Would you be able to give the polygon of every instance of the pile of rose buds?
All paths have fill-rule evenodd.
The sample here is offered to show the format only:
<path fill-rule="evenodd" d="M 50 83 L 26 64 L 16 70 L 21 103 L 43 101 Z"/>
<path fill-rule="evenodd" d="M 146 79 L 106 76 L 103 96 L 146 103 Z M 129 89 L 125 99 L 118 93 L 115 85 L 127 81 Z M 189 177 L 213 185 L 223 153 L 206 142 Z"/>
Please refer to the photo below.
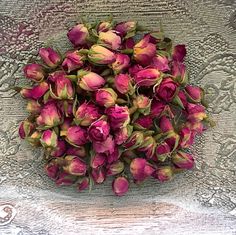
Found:
<path fill-rule="evenodd" d="M 172 46 L 172 41 L 163 34 L 162 30 L 153 32 L 144 31 L 137 23 L 132 21 L 117 23 L 112 20 L 108 20 L 91 24 L 87 23 L 79 24 L 69 30 L 67 36 L 73 47 L 63 55 L 49 47 L 40 49 L 38 62 L 24 66 L 24 76 L 35 84 L 30 87 L 20 89 L 20 95 L 28 101 L 26 108 L 30 116 L 20 124 L 19 135 L 33 146 L 44 148 L 45 168 L 46 174 L 58 185 L 74 185 L 79 191 L 89 188 L 94 184 L 101 184 L 109 177 L 113 178 L 112 189 L 116 196 L 122 196 L 128 191 L 130 183 L 140 184 L 151 177 L 161 182 L 171 180 L 175 174 L 194 167 L 194 159 L 189 150 L 194 141 L 195 136 L 202 133 L 209 125 L 209 118 L 205 111 L 203 96 L 203 90 L 199 87 L 188 84 L 188 78 L 184 61 L 186 50 L 184 45 Z"/>

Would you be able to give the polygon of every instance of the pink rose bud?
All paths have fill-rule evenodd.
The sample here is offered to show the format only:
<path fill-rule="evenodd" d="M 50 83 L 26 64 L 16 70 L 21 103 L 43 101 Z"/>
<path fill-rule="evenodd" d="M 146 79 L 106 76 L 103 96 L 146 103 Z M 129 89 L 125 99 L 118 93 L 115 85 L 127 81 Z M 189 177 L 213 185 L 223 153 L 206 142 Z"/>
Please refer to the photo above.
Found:
<path fill-rule="evenodd" d="M 134 45 L 135 47 L 135 42 L 134 38 L 128 38 L 124 40 L 122 44 L 123 48 L 122 46 L 122 49 L 133 49 Z"/>
<path fill-rule="evenodd" d="M 94 141 L 105 141 L 109 135 L 110 131 L 110 127 L 109 125 L 106 121 L 102 120 L 98 120 L 94 122 L 90 125 L 90 126 L 88 130 L 89 139 L 93 142 Z"/>
<path fill-rule="evenodd" d="M 178 94 L 178 97 L 182 103 L 184 107 L 185 108 L 186 108 L 188 101 L 187 103 L 187 98 L 185 94 L 181 89 Z"/>
<path fill-rule="evenodd" d="M 156 54 L 156 45 L 152 43 L 150 43 L 150 35 L 146 35 L 145 37 L 134 46 L 134 58 L 136 61 L 138 63 L 143 66 L 148 66 Z"/>
<path fill-rule="evenodd" d="M 57 67 L 61 60 L 60 56 L 59 55 L 56 51 L 51 48 L 42 48 L 39 50 L 39 54 L 42 59 L 46 65 L 47 65 L 52 68 L 53 68 Z"/>
<path fill-rule="evenodd" d="M 66 56 L 62 64 L 63 69 L 67 72 L 69 73 L 74 70 L 78 69 L 82 67 L 84 63 L 84 56 L 82 55 L 80 55 L 79 51 L 71 51 L 66 53 Z"/>
<path fill-rule="evenodd" d="M 115 76 L 115 86 L 118 91 L 122 94 L 126 94 L 130 92 L 133 88 L 131 83 L 131 79 L 129 75 L 127 74 L 120 74 Z"/>
<path fill-rule="evenodd" d="M 101 88 L 103 89 L 99 89 L 96 93 L 96 94 L 95 98 L 98 105 L 103 106 L 107 108 L 113 106 L 116 102 L 118 96 L 117 95 L 113 89 L 111 88 Z"/>
<path fill-rule="evenodd" d="M 48 148 L 56 148 L 58 144 L 58 139 L 57 135 L 54 131 L 50 130 L 45 130 L 47 131 L 44 131 L 41 137 L 40 141 L 43 147 Z"/>
<path fill-rule="evenodd" d="M 43 108 L 41 110 L 40 114 L 37 118 L 36 121 L 39 126 L 52 127 L 59 125 L 61 121 L 61 115 L 56 105 L 56 103 L 52 102 L 48 102 L 50 103 L 45 104 Z"/>
<path fill-rule="evenodd" d="M 120 158 L 121 154 L 121 153 L 116 145 L 114 148 L 114 152 L 110 154 L 109 154 L 105 157 L 107 157 L 107 163 L 110 164 L 116 161 Z"/>
<path fill-rule="evenodd" d="M 98 65 L 103 65 L 112 64 L 116 59 L 116 57 L 114 53 L 110 50 L 104 47 L 97 44 L 94 44 L 90 49 L 88 55 L 89 60 L 94 63 Z"/>
<path fill-rule="evenodd" d="M 116 59 L 112 64 L 111 66 L 113 70 L 116 73 L 114 74 L 119 74 L 121 72 L 125 70 L 129 67 L 130 60 L 129 56 L 124 54 L 118 53 L 115 55 Z"/>
<path fill-rule="evenodd" d="M 174 129 L 172 124 L 169 118 L 165 116 L 162 116 L 160 119 L 159 125 L 162 132 L 165 133 L 171 131 L 175 130 Z"/>
<path fill-rule="evenodd" d="M 88 29 L 82 24 L 79 24 L 70 29 L 68 33 L 67 34 L 68 38 L 70 41 L 74 46 L 75 47 L 77 47 L 85 44 L 87 39 L 89 35 Z"/>
<path fill-rule="evenodd" d="M 115 151 L 115 144 L 113 139 L 111 135 L 110 136 L 109 135 L 105 141 L 94 141 L 93 144 L 93 149 L 94 149 L 96 153 L 100 153 L 111 154 Z"/>
<path fill-rule="evenodd" d="M 143 69 L 137 72 L 135 75 L 134 79 L 137 86 L 142 87 L 149 87 L 155 85 L 161 78 L 160 73 L 157 69 L 147 68 L 148 69 Z"/>
<path fill-rule="evenodd" d="M 112 28 L 112 23 L 110 22 L 102 22 L 97 26 L 97 30 L 98 34 L 100 32 L 106 32 Z"/>
<path fill-rule="evenodd" d="M 66 144 L 64 140 L 58 140 L 57 145 L 50 154 L 51 156 L 57 158 L 57 157 L 61 157 L 66 151 Z"/>
<path fill-rule="evenodd" d="M 180 141 L 179 146 L 182 148 L 186 148 L 192 145 L 194 141 L 194 136 L 195 136 L 193 132 L 187 127 L 185 127 L 181 129 L 179 133 L 180 137 Z"/>
<path fill-rule="evenodd" d="M 21 89 L 20 94 L 21 94 L 23 98 L 38 100 L 40 98 L 49 90 L 49 86 L 47 82 L 42 82 L 37 85 L 31 88 L 25 88 Z"/>
<path fill-rule="evenodd" d="M 104 45 L 104 46 L 109 48 L 113 50 L 117 50 L 120 46 L 121 44 L 121 40 L 120 36 L 117 35 L 115 31 L 111 30 L 104 32 L 100 32 L 99 34 L 98 43 Z"/>
<path fill-rule="evenodd" d="M 77 183 L 77 189 L 80 191 L 82 191 L 88 188 L 89 187 L 89 183 L 90 181 L 88 177 L 82 177 L 81 179 L 80 177 Z"/>
<path fill-rule="evenodd" d="M 179 168 L 184 169 L 192 169 L 194 166 L 194 160 L 191 154 L 186 153 L 182 151 L 178 151 L 175 155 L 172 156 L 172 160 L 173 164 Z"/>
<path fill-rule="evenodd" d="M 158 179 L 161 182 L 163 182 L 171 180 L 173 177 L 173 171 L 171 167 L 169 166 L 162 166 L 158 168 L 154 174 L 154 178 Z"/>
<path fill-rule="evenodd" d="M 135 36 L 132 34 L 135 34 L 136 28 L 137 23 L 132 21 L 128 21 L 126 22 L 122 22 L 116 25 L 115 27 L 115 31 L 117 31 L 122 37 L 126 37 L 127 38 Z"/>
<path fill-rule="evenodd" d="M 84 146 L 69 146 L 66 151 L 67 156 L 68 155 L 71 155 L 76 156 L 82 158 L 86 157 L 86 151 Z"/>
<path fill-rule="evenodd" d="M 54 85 L 53 83 L 50 90 L 52 98 L 59 99 L 73 99 L 74 93 L 74 91 L 72 83 L 69 79 L 65 77 L 65 74 L 61 74 L 63 73 L 59 74 L 58 75 L 55 79 Z"/>
<path fill-rule="evenodd" d="M 97 107 L 92 103 L 88 103 L 84 102 L 84 103 L 80 105 L 75 113 L 75 121 L 77 125 L 86 126 L 92 125 L 91 124 L 91 123 L 98 119 L 101 115 L 100 115 Z"/>
<path fill-rule="evenodd" d="M 46 173 L 48 176 L 49 177 L 54 180 L 56 180 L 58 176 L 59 172 L 59 167 L 54 161 L 50 161 L 50 162 L 46 164 L 44 168 Z"/>
<path fill-rule="evenodd" d="M 142 132 L 138 131 L 134 131 L 126 142 L 125 142 L 123 146 L 127 149 L 131 150 L 137 148 L 142 145 L 144 140 L 144 136 Z"/>
<path fill-rule="evenodd" d="M 96 73 L 87 71 L 79 70 L 78 73 L 80 80 L 79 78 L 78 84 L 83 90 L 90 91 L 95 91 L 100 88 L 104 86 L 105 82 L 104 78 L 97 74 Z"/>
<path fill-rule="evenodd" d="M 154 156 L 156 147 L 156 143 L 155 139 L 151 136 L 146 136 L 144 139 L 143 143 L 142 144 L 138 149 L 138 151 L 143 152 L 144 152 L 146 157 L 149 159 L 150 159 Z"/>
<path fill-rule="evenodd" d="M 188 77 L 186 69 L 186 66 L 184 64 L 176 62 L 173 62 L 172 67 L 172 71 L 171 73 L 174 78 L 175 76 L 175 80 L 179 82 L 177 83 L 184 84 L 188 81 Z"/>
<path fill-rule="evenodd" d="M 201 104 L 196 104 L 188 103 L 187 106 L 187 115 L 188 113 L 187 119 L 192 122 L 199 122 L 206 118 L 207 118 L 207 113 L 206 115 L 204 106 L 200 105 Z"/>
<path fill-rule="evenodd" d="M 129 69 L 130 70 L 128 70 L 131 77 L 135 77 L 136 74 L 140 71 L 144 69 L 141 65 L 135 64 L 136 65 L 132 65 Z"/>
<path fill-rule="evenodd" d="M 25 120 L 22 122 L 21 123 L 19 127 L 19 135 L 21 139 L 24 139 L 30 136 L 33 132 L 35 128 L 34 124 L 27 120 Z"/>
<path fill-rule="evenodd" d="M 138 95 L 140 96 L 137 96 L 133 102 L 136 107 L 137 107 L 139 112 L 145 115 L 148 115 L 150 113 L 151 103 L 151 99 L 150 99 L 146 96 L 142 95 Z"/>
<path fill-rule="evenodd" d="M 92 157 L 90 162 L 90 166 L 93 168 L 98 168 L 102 166 L 106 163 L 106 158 L 107 158 L 105 154 L 101 153 L 97 153 L 93 156 Z"/>
<path fill-rule="evenodd" d="M 133 159 L 130 165 L 130 171 L 134 179 L 134 180 L 139 181 L 139 182 L 144 180 L 147 176 L 145 170 L 145 166 L 146 168 L 147 163 L 146 159 L 140 158 L 137 158 Z"/>
<path fill-rule="evenodd" d="M 40 144 L 41 132 L 37 131 L 34 131 L 28 138 L 27 136 L 27 141 L 33 146 L 38 146 L 36 147 L 40 146 Z"/>
<path fill-rule="evenodd" d="M 91 174 L 93 179 L 95 183 L 100 184 L 104 182 L 106 177 L 106 173 L 104 168 L 103 167 L 99 167 L 101 168 L 92 169 Z"/>
<path fill-rule="evenodd" d="M 25 66 L 23 70 L 25 76 L 33 81 L 37 82 L 41 82 L 44 78 L 44 76 L 45 74 L 42 66 L 38 64 L 29 64 Z"/>
<path fill-rule="evenodd" d="M 33 100 L 29 100 L 27 104 L 26 110 L 30 113 L 35 114 L 39 114 L 41 109 L 41 105 L 37 102 L 39 101 Z"/>
<path fill-rule="evenodd" d="M 151 108 L 151 115 L 153 118 L 161 116 L 165 110 L 167 105 L 162 101 L 158 100 L 153 99 L 155 100 L 152 101 Z"/>
<path fill-rule="evenodd" d="M 158 55 L 154 57 L 152 61 L 152 65 L 151 66 L 156 69 L 163 72 L 166 72 L 170 70 L 168 58 L 164 56 L 163 56 Z"/>
<path fill-rule="evenodd" d="M 115 194 L 115 195 L 120 196 L 121 196 L 125 195 L 129 188 L 129 183 L 127 179 L 128 178 L 126 178 L 122 176 L 118 177 L 113 180 L 112 186 L 112 189 Z"/>
<path fill-rule="evenodd" d="M 133 130 L 133 127 L 129 125 L 126 126 L 115 131 L 114 135 L 115 137 L 115 143 L 118 145 L 120 145 L 124 143 L 130 136 Z"/>
<path fill-rule="evenodd" d="M 157 160 L 161 161 L 165 160 L 168 155 L 170 154 L 171 150 L 169 145 L 165 142 L 162 143 L 157 145 L 156 148 L 155 152 L 157 159 Z"/>
<path fill-rule="evenodd" d="M 186 122 L 186 127 L 187 127 L 193 132 L 195 132 L 201 134 L 204 130 L 204 126 L 202 122 Z"/>
<path fill-rule="evenodd" d="M 81 176 L 85 175 L 87 170 L 87 166 L 86 163 L 79 158 L 75 156 L 71 156 L 69 155 L 67 156 L 66 156 L 64 160 L 65 160 L 65 166 L 63 166 L 63 170 L 67 173 L 72 175 Z"/>
<path fill-rule="evenodd" d="M 174 48 L 172 55 L 172 58 L 174 61 L 183 62 L 186 55 L 186 50 L 185 45 L 176 45 Z"/>
<path fill-rule="evenodd" d="M 115 105 L 115 106 L 107 108 L 105 112 L 107 114 L 110 125 L 113 130 L 118 129 L 124 127 L 128 125 L 130 121 L 129 110 L 127 106 L 121 106 Z"/>
<path fill-rule="evenodd" d="M 142 116 L 137 119 L 134 123 L 134 126 L 140 130 L 149 129 L 151 129 L 153 125 L 153 118 L 149 115 L 145 116 Z"/>
<path fill-rule="evenodd" d="M 155 92 L 156 96 L 161 99 L 167 102 L 173 101 L 172 100 L 176 94 L 178 86 L 178 84 L 172 80 L 172 79 L 168 77 L 168 78 L 163 79 L 160 85 L 156 87 Z"/>
<path fill-rule="evenodd" d="M 62 171 L 63 172 L 60 172 L 57 178 L 56 183 L 57 186 L 68 186 L 74 184 L 75 180 L 76 182 L 77 177 L 73 175 L 71 175 L 67 173 Z"/>
<path fill-rule="evenodd" d="M 194 102 L 201 102 L 202 97 L 203 93 L 202 89 L 200 87 L 189 85 L 188 84 L 185 88 L 186 93 L 189 99 Z"/>
<path fill-rule="evenodd" d="M 116 161 L 109 165 L 107 165 L 107 176 L 113 176 L 121 173 L 124 169 L 124 163 L 121 161 Z"/>
<path fill-rule="evenodd" d="M 82 128 L 79 126 L 70 126 L 72 127 L 68 128 L 66 135 L 66 140 L 71 144 L 76 146 L 85 145 L 83 144 L 87 143 L 87 134 L 86 130 Z"/>

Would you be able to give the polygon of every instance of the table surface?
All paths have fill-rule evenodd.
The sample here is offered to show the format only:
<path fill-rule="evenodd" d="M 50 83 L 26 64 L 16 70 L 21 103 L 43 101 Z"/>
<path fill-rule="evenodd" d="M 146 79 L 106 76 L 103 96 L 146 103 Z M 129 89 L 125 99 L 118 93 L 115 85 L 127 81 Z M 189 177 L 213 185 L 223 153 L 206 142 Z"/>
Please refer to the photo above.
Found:
<path fill-rule="evenodd" d="M 236 0 L 130 0 L 96 0 L 92 1 L 61 0 L 0 0 L 0 7 L 0 193 L 0 235 L 33 235 L 114 234 L 236 234 L 236 86 Z M 174 39 L 175 43 L 186 43 L 188 51 L 187 62 L 191 83 L 199 84 L 208 90 L 209 110 L 212 114 L 217 124 L 215 128 L 206 132 L 196 143 L 193 150 L 197 159 L 196 169 L 178 176 L 172 181 L 162 185 L 151 179 L 142 187 L 132 186 L 127 196 L 119 198 L 112 195 L 110 180 L 102 186 L 94 188 L 90 194 L 86 191 L 79 193 L 70 188 L 56 188 L 53 183 L 45 176 L 42 167 L 42 153 L 36 149 L 32 149 L 25 143 L 19 140 L 17 132 L 18 124 L 26 115 L 24 110 L 25 104 L 21 98 L 8 89 L 16 79 L 22 77 L 21 69 L 29 58 L 34 58 L 38 49 L 44 42 L 52 40 L 60 45 L 65 44 L 65 32 L 70 27 L 82 16 L 87 16 L 92 19 L 97 18 L 101 19 L 111 12 L 117 20 L 130 19 L 138 20 L 143 24 L 154 29 L 158 27 L 161 20 L 167 35 Z"/>

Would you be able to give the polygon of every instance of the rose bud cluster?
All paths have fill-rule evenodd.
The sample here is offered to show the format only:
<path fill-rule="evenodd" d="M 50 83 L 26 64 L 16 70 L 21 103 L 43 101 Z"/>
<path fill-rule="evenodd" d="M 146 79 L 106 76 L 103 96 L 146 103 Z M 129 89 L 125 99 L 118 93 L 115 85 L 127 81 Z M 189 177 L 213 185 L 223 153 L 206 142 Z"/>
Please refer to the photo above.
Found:
<path fill-rule="evenodd" d="M 195 137 L 203 132 L 209 125 L 210 119 L 206 112 L 204 97 L 204 90 L 198 86 L 189 84 L 186 67 L 184 61 L 186 53 L 185 45 L 172 46 L 171 40 L 164 36 L 160 38 L 156 32 L 147 31 L 142 37 L 136 37 L 136 33 L 141 29 L 137 22 L 132 21 L 116 23 L 111 20 L 101 21 L 96 24 L 83 23 L 73 26 L 67 34 L 71 47 L 64 55 L 49 47 L 40 49 L 38 63 L 30 63 L 23 68 L 24 76 L 34 85 L 20 88 L 20 95 L 27 100 L 26 109 L 30 116 L 22 121 L 19 128 L 19 136 L 34 146 L 43 148 L 46 163 L 45 172 L 58 186 L 67 185 L 75 185 L 79 192 L 89 188 L 94 184 L 101 184 L 108 178 L 112 177 L 113 181 L 111 187 L 115 195 L 122 196 L 126 194 L 130 187 L 131 182 L 139 184 L 151 177 L 160 182 L 171 180 L 178 171 L 193 169 L 194 165 L 194 157 L 191 153 L 190 148 L 194 143 Z"/>

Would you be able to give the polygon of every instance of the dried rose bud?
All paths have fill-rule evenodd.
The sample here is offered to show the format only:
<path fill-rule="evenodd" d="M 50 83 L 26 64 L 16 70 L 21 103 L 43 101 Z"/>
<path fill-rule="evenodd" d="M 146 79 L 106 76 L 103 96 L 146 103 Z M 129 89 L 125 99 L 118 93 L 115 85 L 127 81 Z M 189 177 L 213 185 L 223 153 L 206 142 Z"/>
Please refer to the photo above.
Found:
<path fill-rule="evenodd" d="M 73 146 L 69 146 L 67 149 L 66 154 L 69 155 L 77 156 L 81 158 L 87 157 L 86 156 L 86 151 L 84 146 L 76 146 L 78 147 Z"/>
<path fill-rule="evenodd" d="M 161 116 L 165 110 L 167 105 L 162 101 L 154 99 L 152 102 L 151 107 L 151 115 L 153 118 Z"/>
<path fill-rule="evenodd" d="M 148 69 L 143 69 L 137 72 L 134 77 L 135 82 L 137 86 L 142 87 L 147 87 L 155 85 L 161 79 L 161 75 L 159 71 L 156 69 L 150 68 L 146 68 Z"/>
<path fill-rule="evenodd" d="M 152 43 L 150 43 L 150 35 L 146 35 L 146 36 L 134 46 L 134 59 L 135 59 L 137 63 L 141 64 L 143 66 L 148 66 L 156 54 L 156 45 Z"/>
<path fill-rule="evenodd" d="M 57 157 L 55 158 L 60 157 L 66 152 L 66 144 L 64 140 L 58 140 L 57 144 L 55 148 L 50 154 L 52 157 Z"/>
<path fill-rule="evenodd" d="M 37 131 L 34 131 L 27 139 L 28 142 L 33 146 L 40 146 L 40 144 L 41 132 Z"/>
<path fill-rule="evenodd" d="M 151 136 L 146 136 L 144 139 L 143 143 L 142 144 L 138 149 L 138 151 L 143 152 L 144 152 L 146 157 L 149 159 L 150 159 L 154 156 L 156 147 L 156 143 L 155 139 Z"/>
<path fill-rule="evenodd" d="M 163 79 L 160 85 L 156 87 L 155 92 L 156 96 L 161 99 L 167 102 L 168 102 L 172 101 L 177 92 L 178 84 L 171 79 L 172 78 L 166 77 L 168 78 Z"/>
<path fill-rule="evenodd" d="M 99 167 L 101 168 L 92 169 L 91 174 L 93 179 L 95 183 L 100 184 L 104 182 L 106 177 L 106 173 L 104 168 L 103 167 Z"/>
<path fill-rule="evenodd" d="M 91 123 L 98 119 L 101 115 L 99 113 L 98 109 L 94 104 L 90 103 L 88 103 L 84 102 L 84 103 L 80 105 L 74 115 L 75 117 L 75 121 L 77 125 L 86 126 L 92 125 L 91 124 Z"/>
<path fill-rule="evenodd" d="M 30 136 L 33 132 L 35 128 L 34 124 L 27 120 L 25 120 L 22 122 L 21 123 L 19 127 L 19 135 L 21 139 L 24 139 Z"/>
<path fill-rule="evenodd" d="M 202 96 L 203 96 L 203 92 L 201 88 L 196 86 L 189 85 L 188 84 L 185 88 L 186 93 L 189 99 L 194 102 L 201 102 Z"/>
<path fill-rule="evenodd" d="M 90 181 L 88 177 L 81 177 L 83 178 L 79 178 L 79 180 L 77 182 L 77 189 L 80 191 L 82 191 L 88 188 L 89 187 L 89 183 Z"/>
<path fill-rule="evenodd" d="M 40 141 L 43 147 L 48 148 L 56 148 L 58 144 L 58 138 L 56 133 L 54 132 L 56 131 L 49 130 L 45 130 L 42 135 Z"/>
<path fill-rule="evenodd" d="M 40 113 L 41 107 L 41 105 L 37 102 L 39 101 L 33 100 L 29 100 L 27 104 L 26 110 L 30 113 L 35 114 L 36 114 Z"/>
<path fill-rule="evenodd" d="M 136 29 L 137 23 L 132 21 L 128 21 L 126 22 L 122 22 L 116 25 L 115 27 L 115 31 L 116 31 L 123 37 L 127 37 L 125 38 L 132 37 L 133 37 L 133 33 L 135 33 Z"/>
<path fill-rule="evenodd" d="M 191 131 L 201 134 L 204 130 L 204 126 L 202 122 L 186 122 L 186 127 L 188 127 Z"/>
<path fill-rule="evenodd" d="M 113 50 L 117 50 L 120 46 L 121 44 L 121 40 L 120 36 L 117 35 L 115 31 L 111 30 L 104 32 L 100 32 L 99 35 L 98 39 L 98 43 L 103 45 Z"/>
<path fill-rule="evenodd" d="M 156 148 L 155 153 L 157 160 L 162 161 L 164 161 L 166 158 L 171 152 L 170 146 L 165 142 L 162 143 L 157 145 Z"/>
<path fill-rule="evenodd" d="M 82 128 L 79 126 L 72 126 L 68 128 L 66 135 L 66 140 L 71 144 L 77 146 L 83 145 L 88 142 L 87 138 L 87 134 L 86 130 Z"/>
<path fill-rule="evenodd" d="M 61 115 L 56 105 L 56 103 L 52 102 L 48 102 L 50 103 L 45 104 L 41 110 L 40 114 L 37 118 L 36 121 L 39 126 L 43 126 L 49 128 L 49 127 L 53 127 L 59 125 L 61 121 Z"/>
<path fill-rule="evenodd" d="M 124 40 L 122 44 L 123 48 L 122 46 L 122 49 L 133 49 L 135 45 L 135 41 L 134 38 L 128 38 Z"/>
<path fill-rule="evenodd" d="M 113 176 L 121 173 L 124 169 L 124 163 L 121 161 L 116 161 L 109 165 L 107 165 L 107 176 Z"/>
<path fill-rule="evenodd" d="M 93 72 L 83 71 L 85 70 L 79 70 L 78 72 L 78 76 L 80 79 L 78 80 L 78 84 L 83 90 L 90 91 L 95 91 L 100 88 L 104 86 L 105 82 L 104 78 L 97 74 Z"/>
<path fill-rule="evenodd" d="M 182 148 L 186 148 L 192 145 L 193 144 L 195 135 L 194 134 L 188 127 L 185 127 L 181 129 L 179 133 L 180 137 L 180 141 L 179 146 Z"/>
<path fill-rule="evenodd" d="M 174 78 L 175 76 L 175 80 L 179 82 L 177 83 L 184 84 L 188 81 L 188 77 L 186 69 L 186 66 L 184 64 L 176 62 L 175 61 L 172 65 L 172 73 L 171 73 Z"/>
<path fill-rule="evenodd" d="M 148 115 L 150 113 L 151 103 L 151 99 L 150 99 L 146 96 L 142 95 L 138 95 L 140 96 L 137 96 L 133 102 L 136 107 L 137 107 L 139 112 L 145 115 Z"/>
<path fill-rule="evenodd" d="M 129 184 L 128 180 L 124 177 L 121 176 L 116 178 L 113 181 L 112 185 L 112 189 L 115 194 L 115 195 L 120 196 L 121 196 L 125 195 L 129 188 Z"/>
<path fill-rule="evenodd" d="M 89 35 L 88 29 L 82 24 L 79 24 L 70 29 L 68 33 L 67 34 L 68 37 L 71 42 L 74 46 L 75 47 L 77 47 L 85 44 L 87 39 Z"/>
<path fill-rule="evenodd" d="M 115 143 L 118 145 L 120 145 L 124 143 L 130 136 L 133 130 L 133 127 L 129 125 L 128 125 L 124 127 L 117 130 L 117 132 L 116 130 L 114 135 L 115 137 Z"/>
<path fill-rule="evenodd" d="M 98 26 L 97 27 L 97 32 L 106 32 L 112 28 L 112 23 L 110 22 L 100 22 Z"/>
<path fill-rule="evenodd" d="M 142 132 L 138 131 L 134 131 L 129 138 L 124 144 L 123 146 L 127 149 L 131 150 L 137 148 L 142 145 L 142 144 L 144 140 L 144 136 Z"/>
<path fill-rule="evenodd" d="M 123 71 L 129 67 L 130 60 L 129 56 L 124 54 L 118 53 L 115 55 L 116 59 L 112 64 L 111 67 L 115 73 L 116 74 L 117 74 Z"/>
<path fill-rule="evenodd" d="M 99 89 L 96 93 L 96 94 L 95 98 L 98 105 L 103 106 L 107 108 L 113 106 L 116 102 L 118 96 L 117 95 L 113 89 L 111 88 L 101 88 L 103 89 Z"/>
<path fill-rule="evenodd" d="M 85 175 L 87 170 L 87 166 L 86 163 L 79 158 L 75 156 L 67 155 L 69 156 L 66 156 L 64 160 L 65 160 L 65 165 L 63 166 L 63 170 L 67 173 L 72 175 L 81 176 Z"/>
<path fill-rule="evenodd" d="M 178 97 L 183 105 L 184 108 L 186 108 L 188 103 L 187 98 L 185 94 L 182 90 L 180 90 L 177 96 L 178 96 Z"/>
<path fill-rule="evenodd" d="M 66 56 L 62 64 L 63 69 L 69 73 L 74 70 L 77 69 L 81 68 L 83 66 L 84 62 L 84 56 L 79 53 L 79 51 L 70 51 L 66 53 Z"/>
<path fill-rule="evenodd" d="M 42 59 L 46 65 L 47 65 L 52 68 L 53 68 L 57 67 L 61 60 L 60 56 L 59 55 L 56 51 L 51 48 L 42 48 L 39 50 L 39 54 Z"/>
<path fill-rule="evenodd" d="M 102 120 L 99 120 L 92 123 L 88 130 L 88 134 L 91 141 L 105 141 L 109 135 L 110 131 L 110 127 L 108 123 L 106 121 Z"/>
<path fill-rule="evenodd" d="M 59 186 L 68 186 L 74 184 L 74 183 L 76 180 L 76 176 L 68 174 L 69 173 L 64 172 L 60 172 L 56 181 L 56 185 Z"/>
<path fill-rule="evenodd" d="M 47 163 L 44 168 L 46 173 L 48 176 L 49 177 L 54 180 L 56 180 L 58 176 L 59 172 L 59 166 L 57 165 L 55 161 L 50 161 L 52 162 Z"/>
<path fill-rule="evenodd" d="M 161 182 L 168 181 L 172 179 L 173 175 L 173 171 L 171 167 L 169 166 L 162 166 L 158 168 L 154 174 L 154 178 L 158 179 Z"/>
<path fill-rule="evenodd" d="M 192 155 L 184 152 L 182 151 L 178 151 L 174 156 L 173 154 L 171 161 L 172 159 L 172 163 L 179 168 L 184 169 L 192 169 L 194 166 L 194 160 Z"/>
<path fill-rule="evenodd" d="M 104 65 L 111 64 L 116 60 L 115 55 L 113 52 L 106 48 L 102 46 L 95 44 L 90 49 L 88 55 L 89 60 L 94 63 L 100 65 Z"/>
<path fill-rule="evenodd" d="M 134 123 L 135 128 L 140 129 L 138 130 L 151 129 L 153 125 L 153 118 L 149 115 L 145 116 L 142 116 L 137 119 Z"/>
<path fill-rule="evenodd" d="M 207 118 L 207 113 L 206 115 L 204 106 L 200 105 L 201 104 L 196 104 L 188 103 L 187 106 L 187 119 L 192 122 L 199 122 L 206 118 Z"/>
<path fill-rule="evenodd" d="M 156 56 L 153 58 L 151 66 L 156 69 L 163 72 L 166 72 L 170 70 L 168 58 L 164 56 L 156 55 L 158 56 Z"/>
<path fill-rule="evenodd" d="M 132 84 L 131 83 L 131 79 L 129 75 L 127 74 L 118 74 L 120 75 L 116 75 L 115 79 L 115 83 L 114 83 L 117 90 L 122 94 L 126 94 L 133 90 Z"/>
<path fill-rule="evenodd" d="M 40 98 L 49 90 L 49 86 L 47 82 L 42 82 L 37 85 L 31 88 L 22 88 L 20 92 L 20 94 L 21 94 L 23 98 L 38 100 Z"/>
<path fill-rule="evenodd" d="M 93 149 L 94 149 L 96 153 L 101 153 L 112 154 L 114 152 L 115 148 L 115 144 L 113 139 L 111 135 L 110 136 L 109 135 L 105 141 L 94 141 L 93 144 Z"/>
<path fill-rule="evenodd" d="M 113 130 L 118 129 L 124 127 L 128 125 L 130 121 L 129 110 L 127 106 L 121 106 L 115 105 L 115 106 L 107 108 L 105 112 L 108 116 L 108 118 L 110 125 Z"/>
<path fill-rule="evenodd" d="M 106 155 L 102 153 L 96 153 L 95 155 L 91 157 L 90 166 L 93 168 L 98 168 L 104 165 L 106 161 Z"/>
<path fill-rule="evenodd" d="M 114 152 L 110 154 L 107 155 L 107 163 L 110 164 L 116 161 L 120 158 L 121 154 L 121 153 L 116 145 L 114 148 Z"/>
<path fill-rule="evenodd" d="M 186 50 L 185 45 L 176 45 L 173 50 L 172 57 L 172 58 L 174 61 L 183 62 L 186 55 Z"/>
<path fill-rule="evenodd" d="M 44 78 L 44 76 L 45 74 L 42 66 L 38 64 L 29 64 L 25 66 L 23 70 L 25 76 L 33 81 L 37 82 L 41 82 Z"/>
<path fill-rule="evenodd" d="M 163 134 L 164 133 L 174 130 L 173 126 L 169 118 L 165 116 L 162 116 L 160 119 L 159 125 L 161 130 L 162 130 Z"/>
<path fill-rule="evenodd" d="M 66 78 L 65 74 L 61 73 L 59 74 L 58 72 L 58 75 L 54 78 L 54 82 L 51 86 L 50 93 L 53 98 L 58 99 L 73 99 L 74 93 L 74 91 L 72 83 L 68 78 Z"/>

